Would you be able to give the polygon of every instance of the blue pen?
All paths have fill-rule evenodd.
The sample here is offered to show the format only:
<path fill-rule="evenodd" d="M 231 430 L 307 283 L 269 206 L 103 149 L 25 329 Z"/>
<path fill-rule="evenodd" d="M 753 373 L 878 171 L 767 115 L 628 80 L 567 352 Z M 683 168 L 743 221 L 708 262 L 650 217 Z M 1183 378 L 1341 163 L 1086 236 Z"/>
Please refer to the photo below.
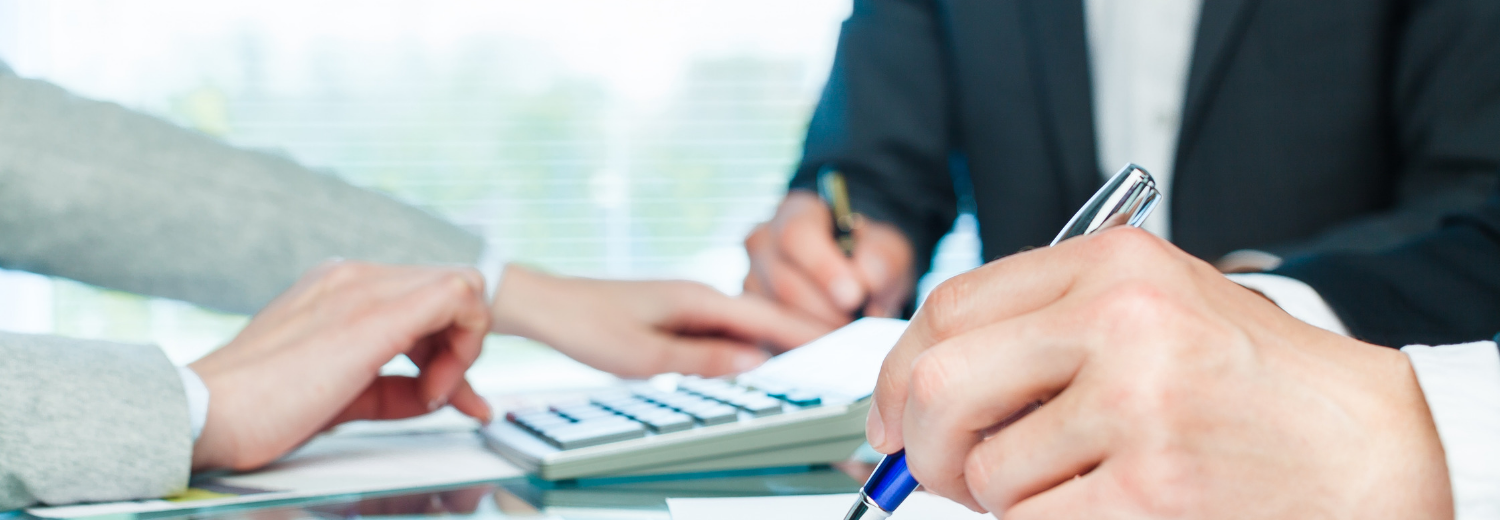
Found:
<path fill-rule="evenodd" d="M 1140 226 L 1160 201 L 1160 195 L 1150 174 L 1137 165 L 1129 164 L 1109 179 L 1070 220 L 1050 245 L 1055 245 L 1069 238 L 1088 234 L 1119 225 Z M 903 450 L 885 457 L 862 487 L 857 501 L 847 514 L 844 520 L 883 520 L 889 517 L 919 484 L 910 473 Z M 1006 422 L 1017 419 L 1026 412 L 1021 411 Z"/>

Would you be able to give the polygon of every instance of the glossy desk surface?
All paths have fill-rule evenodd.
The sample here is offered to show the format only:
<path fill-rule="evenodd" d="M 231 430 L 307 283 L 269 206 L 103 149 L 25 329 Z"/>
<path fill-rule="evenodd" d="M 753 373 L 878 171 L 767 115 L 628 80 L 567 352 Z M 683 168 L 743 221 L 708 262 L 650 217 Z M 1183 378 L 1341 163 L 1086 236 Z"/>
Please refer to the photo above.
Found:
<path fill-rule="evenodd" d="M 670 519 L 665 498 L 830 494 L 855 492 L 873 466 L 850 461 L 830 467 L 796 468 L 733 473 L 682 479 L 559 484 L 521 478 L 447 488 L 311 498 L 252 506 L 230 506 L 167 514 L 113 515 L 108 520 L 188 518 L 238 520 L 274 520 L 438 517 L 483 520 L 521 519 L 550 520 Z"/>

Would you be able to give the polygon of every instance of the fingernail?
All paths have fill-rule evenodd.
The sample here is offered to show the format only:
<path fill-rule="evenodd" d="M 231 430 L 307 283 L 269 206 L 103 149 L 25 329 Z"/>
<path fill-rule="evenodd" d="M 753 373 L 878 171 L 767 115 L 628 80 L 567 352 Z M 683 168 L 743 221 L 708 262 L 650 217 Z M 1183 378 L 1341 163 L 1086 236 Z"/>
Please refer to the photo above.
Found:
<path fill-rule="evenodd" d="M 435 411 L 441 408 L 447 404 L 447 399 L 446 395 L 441 397 L 437 398 L 428 403 L 428 408 L 429 412 Z"/>
<path fill-rule="evenodd" d="M 883 422 L 880 415 L 879 408 L 872 404 L 870 411 L 867 417 L 867 439 L 870 445 L 878 450 L 885 440 L 885 430 Z"/>
<path fill-rule="evenodd" d="M 735 354 L 732 360 L 733 369 L 737 373 L 744 372 L 759 366 L 767 361 L 769 357 L 766 353 L 759 351 L 749 351 Z"/>
<path fill-rule="evenodd" d="M 835 279 L 829 289 L 832 297 L 837 305 L 844 309 L 853 309 L 862 303 L 863 296 L 861 287 L 854 279 L 846 277 Z"/>

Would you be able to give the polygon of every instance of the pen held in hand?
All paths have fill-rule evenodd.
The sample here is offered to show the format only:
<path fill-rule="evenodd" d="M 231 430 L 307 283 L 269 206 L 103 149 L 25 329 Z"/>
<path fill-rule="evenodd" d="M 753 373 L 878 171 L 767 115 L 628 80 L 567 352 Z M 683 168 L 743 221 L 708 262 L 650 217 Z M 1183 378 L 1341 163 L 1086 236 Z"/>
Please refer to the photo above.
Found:
<path fill-rule="evenodd" d="M 1108 180 L 1067 223 L 1050 245 L 1055 245 L 1070 238 L 1093 233 L 1121 225 L 1139 227 L 1152 212 L 1161 199 L 1151 174 L 1135 164 L 1128 164 Z M 903 450 L 885 457 L 860 491 L 858 499 L 846 515 L 845 520 L 882 520 L 888 517 L 919 484 L 910 474 Z M 1043 403 L 1034 402 L 983 433 L 988 436 L 1038 408 Z"/>

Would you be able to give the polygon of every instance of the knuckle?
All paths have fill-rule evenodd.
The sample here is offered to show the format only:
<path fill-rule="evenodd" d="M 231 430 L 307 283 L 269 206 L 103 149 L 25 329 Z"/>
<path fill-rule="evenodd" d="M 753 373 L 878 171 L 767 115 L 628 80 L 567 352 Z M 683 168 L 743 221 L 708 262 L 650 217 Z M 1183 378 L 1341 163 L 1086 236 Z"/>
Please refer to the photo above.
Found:
<path fill-rule="evenodd" d="M 913 361 L 910 380 L 911 398 L 922 407 L 931 408 L 947 401 L 952 398 L 952 376 L 953 368 L 948 357 L 938 352 L 928 351 L 920 355 Z"/>
<path fill-rule="evenodd" d="M 744 240 L 743 244 L 747 251 L 753 254 L 763 248 L 766 241 L 766 236 L 769 232 L 767 223 L 760 223 L 754 227 Z"/>
<path fill-rule="evenodd" d="M 362 277 L 369 271 L 369 265 L 362 262 L 338 259 L 330 261 L 320 281 L 326 286 L 339 286 Z"/>
<path fill-rule="evenodd" d="M 983 450 L 975 450 L 965 460 L 963 469 L 966 484 L 971 495 L 975 497 L 996 497 L 1002 495 L 1004 490 L 998 489 L 996 485 L 1000 480 L 999 475 L 995 475 L 996 469 L 991 463 L 988 457 L 984 456 Z M 1009 504 L 1002 503 L 997 505 L 1002 508 Z"/>
<path fill-rule="evenodd" d="M 955 336 L 963 332 L 960 318 L 973 291 L 972 277 L 967 275 L 959 275 L 944 282 L 930 292 L 923 305 L 923 316 L 935 338 L 940 340 Z"/>
<path fill-rule="evenodd" d="M 441 285 L 448 293 L 457 298 L 468 299 L 477 297 L 479 292 L 472 282 L 472 279 L 464 273 L 455 271 L 449 273 L 442 277 Z"/>
<path fill-rule="evenodd" d="M 1149 232 L 1139 228 L 1124 226 L 1095 235 L 1088 243 L 1090 251 L 1106 260 L 1125 260 L 1134 261 L 1142 255 L 1158 255 L 1165 251 L 1162 241 Z"/>
<path fill-rule="evenodd" d="M 1155 516 L 1180 517 L 1192 509 L 1188 498 L 1191 494 L 1182 491 L 1196 487 L 1193 466 L 1185 456 L 1169 449 L 1158 449 L 1128 465 L 1119 474 L 1119 483 L 1122 494 L 1131 503 Z"/>

